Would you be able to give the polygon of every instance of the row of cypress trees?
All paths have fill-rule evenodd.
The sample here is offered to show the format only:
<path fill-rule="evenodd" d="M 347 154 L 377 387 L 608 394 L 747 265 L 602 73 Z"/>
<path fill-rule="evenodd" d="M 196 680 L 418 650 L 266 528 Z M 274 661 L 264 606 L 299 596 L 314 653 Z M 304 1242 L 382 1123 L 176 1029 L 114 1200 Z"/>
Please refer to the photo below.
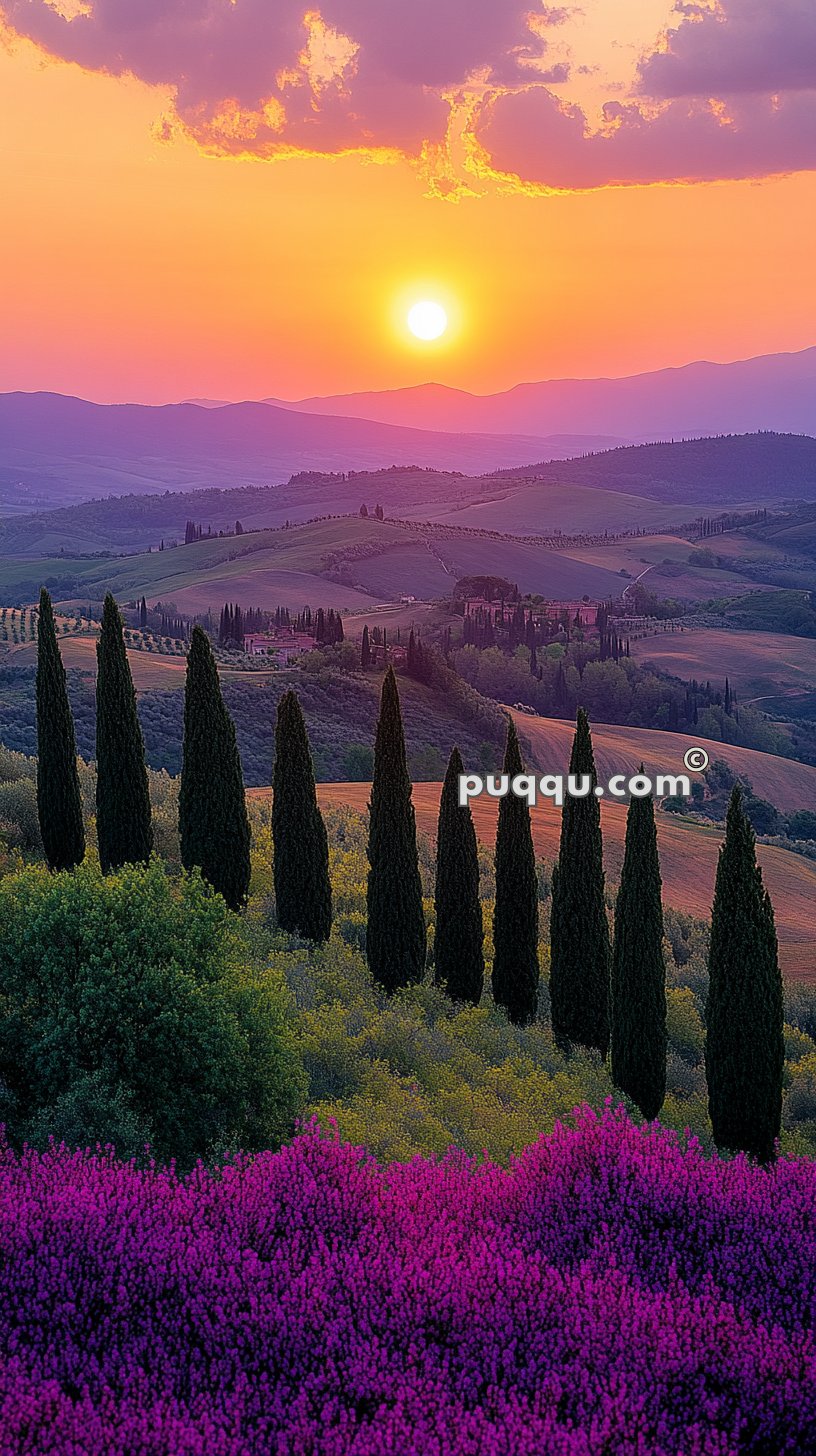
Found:
<path fill-rule="evenodd" d="M 567 798 L 563 809 L 559 856 L 552 880 L 550 994 L 554 1037 L 567 1054 L 576 1043 L 609 1057 L 612 1080 L 651 1120 L 659 1114 L 666 1092 L 667 1014 L 661 881 L 653 797 L 632 798 L 628 809 L 623 864 L 611 937 L 606 905 L 597 775 L 587 715 L 579 710 L 569 772 L 590 777 L 592 792 L 583 798 Z M 712 921 L 705 1016 L 709 1108 L 716 1144 L 769 1162 L 780 1131 L 784 1056 L 782 986 L 772 908 L 756 859 L 755 838 L 736 787 L 733 793 L 718 865 Z M 368 905 L 368 960 L 374 978 L 391 991 L 422 979 L 425 962 L 425 932 L 413 810 L 396 682 L 391 671 L 384 681 L 370 810 Z M 458 780 L 464 769 L 458 749 L 453 749 L 442 791 L 437 835 L 435 978 L 454 999 L 478 1005 L 484 980 L 483 924 L 476 836 L 470 808 L 458 806 Z M 529 808 L 525 800 L 509 794 L 500 800 L 496 841 L 492 989 L 494 999 L 516 1024 L 530 1024 L 538 1014 L 538 886 Z M 509 719 L 503 770 L 511 778 L 524 770 L 515 725 Z"/>
<path fill-rule="evenodd" d="M 198 868 L 234 910 L 246 902 L 250 875 L 250 836 L 241 768 L 234 726 L 222 698 L 215 660 L 206 634 L 199 626 L 193 630 L 189 652 L 185 695 L 183 760 L 179 802 L 180 855 L 186 869 Z M 148 862 L 153 846 L 152 818 L 143 737 L 137 713 L 136 697 L 124 642 L 122 617 L 110 593 L 105 600 L 97 649 L 96 710 L 96 824 L 100 864 L 105 874 L 126 864 Z M 84 859 L 85 841 L 74 727 L 49 593 L 43 588 L 40 597 L 36 691 L 38 755 L 37 788 L 38 811 L 46 861 L 52 870 L 71 870 Z"/>
<path fill-rule="evenodd" d="M 658 1115 L 666 1094 L 666 997 L 660 872 L 653 798 L 632 798 L 628 811 L 623 866 L 616 902 L 612 940 L 606 913 L 599 800 L 594 793 L 597 779 L 588 720 L 579 709 L 569 772 L 589 775 L 593 791 L 584 798 L 568 798 L 564 804 L 559 857 L 552 881 L 550 991 L 554 1037 L 566 1053 L 574 1043 L 609 1054 L 612 1079 L 650 1120 Z M 784 1035 L 783 993 L 773 910 L 756 857 L 755 835 L 743 808 L 741 788 L 733 788 L 717 870 L 708 962 L 705 1056 L 710 1116 L 717 1146 L 741 1150 L 765 1162 L 771 1160 L 781 1126 Z"/>
<path fill-rule="evenodd" d="M 623 866 L 611 938 L 606 910 L 599 799 L 592 793 L 564 801 L 558 862 L 552 881 L 550 995 L 554 1036 L 565 1054 L 576 1044 L 609 1056 L 613 1080 L 650 1119 L 658 1115 L 665 1096 L 667 1036 L 661 888 L 653 800 L 633 797 L 628 812 Z M 780 1126 L 784 1052 L 782 996 L 773 912 L 756 860 L 754 836 L 736 788 L 732 797 L 717 875 L 710 944 L 706 1058 L 711 1118 L 717 1143 L 769 1160 Z M 250 877 L 250 834 L 235 727 L 223 701 L 215 660 L 204 630 L 193 630 L 188 658 L 179 818 L 182 863 L 198 869 L 235 911 L 247 901 Z M 367 956 L 373 978 L 388 992 L 422 981 L 426 962 L 426 934 L 413 805 L 396 677 L 390 668 L 383 681 L 370 803 Z M 319 943 L 330 938 L 332 914 L 327 833 L 319 809 L 306 726 L 296 694 L 289 691 L 278 703 L 272 820 L 276 909 L 281 928 Z M 118 607 L 108 595 L 97 650 L 97 832 L 103 872 L 150 858 L 152 833 L 144 747 Z M 529 806 L 511 793 L 500 800 L 495 853 L 492 992 L 513 1023 L 528 1024 L 538 1015 L 539 961 L 538 885 Z M 469 808 L 457 803 L 462 757 L 452 750 L 441 797 L 437 838 L 435 979 L 456 1000 L 478 1005 L 484 982 L 483 922 L 475 825 Z M 37 695 L 39 817 L 47 862 L 52 869 L 68 869 L 82 861 L 85 845 L 74 730 L 50 598 L 43 590 L 40 601 Z M 597 783 L 589 722 L 579 709 L 569 771 Z M 524 770 L 515 724 L 509 719 L 503 771 L 512 778 Z"/>

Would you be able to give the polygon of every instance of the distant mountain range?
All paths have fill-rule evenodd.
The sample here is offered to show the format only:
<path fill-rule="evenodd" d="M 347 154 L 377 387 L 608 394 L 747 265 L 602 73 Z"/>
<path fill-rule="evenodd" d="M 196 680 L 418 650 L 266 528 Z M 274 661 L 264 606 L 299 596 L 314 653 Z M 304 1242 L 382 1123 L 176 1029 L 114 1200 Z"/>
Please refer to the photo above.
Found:
<path fill-rule="evenodd" d="M 0 515 L 49 508 L 111 494 L 149 493 L 251 484 L 275 485 L 302 471 L 344 472 L 410 464 L 477 475 L 535 459 L 561 458 L 616 443 L 615 437 L 561 438 L 554 443 L 539 437 L 434 432 L 336 416 L 309 415 L 264 403 L 250 402 L 209 409 L 196 405 L 102 405 L 52 393 L 12 393 L 0 395 Z"/>
<path fill-rule="evenodd" d="M 796 353 L 774 354 L 726 364 L 701 362 L 623 378 L 567 379 L 521 384 L 503 392 L 481 396 L 435 384 L 390 391 L 359 393 L 307 399 L 284 405 L 289 410 L 357 418 L 421 429 L 546 436 L 608 434 L 626 442 L 767 430 L 816 434 L 816 351 L 815 347 Z"/>

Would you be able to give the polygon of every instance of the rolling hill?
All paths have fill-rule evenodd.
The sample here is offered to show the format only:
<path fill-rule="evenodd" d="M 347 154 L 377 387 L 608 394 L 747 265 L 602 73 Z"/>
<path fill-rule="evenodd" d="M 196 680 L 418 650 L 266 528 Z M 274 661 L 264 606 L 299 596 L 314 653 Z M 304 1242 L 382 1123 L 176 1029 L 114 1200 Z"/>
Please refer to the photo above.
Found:
<path fill-rule="evenodd" d="M 123 602 L 145 595 L 151 605 L 159 600 L 189 614 L 220 609 L 226 599 L 263 607 L 320 605 L 359 610 L 404 594 L 427 600 L 449 595 L 456 577 L 474 572 L 500 571 L 525 589 L 556 597 L 588 594 L 598 598 L 620 593 L 625 582 L 608 569 L 575 560 L 543 543 L 484 537 L 431 526 L 422 528 L 356 515 L 222 538 L 216 537 L 166 550 L 107 557 L 0 558 L 0 602 L 22 605 L 34 600 L 42 583 L 60 600 L 82 598 L 98 602 L 108 589 Z"/>
<path fill-rule="evenodd" d="M 631 656 L 641 663 L 655 665 L 659 670 L 687 679 L 723 681 L 727 676 L 741 703 L 754 702 L 762 709 L 767 701 L 810 696 L 816 687 L 816 639 L 770 632 L 703 629 L 679 632 L 668 632 L 631 641 Z"/>
<path fill-rule="evenodd" d="M 533 469 L 526 467 L 505 473 L 549 482 L 626 492 L 665 502 L 690 500 L 709 508 L 722 503 L 789 500 L 797 497 L 816 498 L 816 439 L 803 435 L 756 432 L 749 434 L 690 439 L 622 447 L 561 463 L 543 463 Z"/>
<path fill-rule="evenodd" d="M 541 434 L 605 434 L 636 440 L 763 430 L 816 434 L 816 347 L 798 352 L 768 355 L 725 364 L 702 362 L 622 378 L 566 379 L 521 384 L 502 392 L 481 396 L 435 384 L 397 390 L 338 395 L 287 402 L 285 407 L 310 413 L 342 415 L 419 428 Z"/>
<path fill-rule="evenodd" d="M 403 464 L 480 473 L 548 456 L 546 442 L 539 438 L 430 432 L 341 417 L 313 416 L 260 403 L 242 403 L 213 410 L 190 404 L 160 406 L 95 404 L 80 399 L 47 393 L 0 395 L 0 508 L 8 514 L 110 494 L 149 493 L 239 484 L 278 484 L 299 470 L 344 471 Z"/>
<path fill-rule="evenodd" d="M 736 771 L 750 780 L 757 795 L 769 800 L 785 813 L 816 804 L 816 767 L 763 752 L 667 731 L 592 723 L 592 736 L 599 779 L 604 779 L 616 772 L 636 771 L 641 761 L 650 774 L 683 772 L 682 757 L 687 748 L 693 745 L 704 747 L 711 759 L 722 758 Z M 529 746 L 528 762 L 540 772 L 566 772 L 575 725 L 566 720 L 530 716 L 513 712 L 519 731 Z"/>

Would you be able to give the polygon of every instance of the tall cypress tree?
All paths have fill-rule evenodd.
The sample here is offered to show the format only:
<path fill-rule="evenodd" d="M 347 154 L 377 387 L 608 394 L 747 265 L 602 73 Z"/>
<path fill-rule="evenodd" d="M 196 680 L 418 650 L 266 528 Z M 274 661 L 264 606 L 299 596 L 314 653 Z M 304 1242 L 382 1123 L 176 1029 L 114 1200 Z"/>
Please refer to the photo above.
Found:
<path fill-rule="evenodd" d="M 479 872 L 476 834 L 469 805 L 459 807 L 458 796 L 459 777 L 465 772 L 458 746 L 451 753 L 441 796 L 438 825 L 435 895 L 436 928 L 435 933 L 435 982 L 445 988 L 452 999 L 479 1005 L 484 979 L 483 924 L 479 887 Z"/>
<path fill-rule="evenodd" d="M 122 619 L 113 595 L 107 594 L 104 604 L 100 636 L 97 646 L 96 729 L 97 787 L 96 791 L 97 831 L 100 860 L 104 874 L 126 863 L 147 863 L 152 849 L 151 811 L 142 732 L 137 714 L 135 693 L 124 644 Z"/>
<path fill-rule="evenodd" d="M 51 870 L 70 870 L 83 861 L 85 851 L 85 842 L 81 795 L 78 775 L 74 724 L 67 693 L 66 676 L 57 641 L 53 609 L 49 593 L 42 587 L 39 605 L 36 687 L 36 706 L 38 751 L 37 774 L 37 799 L 39 823 L 47 863 Z"/>
<path fill-rule="evenodd" d="M 715 1141 L 720 1148 L 743 1151 L 763 1162 L 771 1161 L 780 1130 L 784 1057 L 783 998 L 773 911 L 756 858 L 754 833 L 742 807 L 742 793 L 738 784 L 733 790 L 728 809 L 725 840 L 719 856 L 712 916 L 708 966 L 709 986 L 706 1007 L 706 1067 L 710 1113 Z"/>
<path fill-rule="evenodd" d="M 579 708 L 570 762 L 570 775 L 590 778 L 590 792 L 584 797 L 567 796 L 564 802 L 557 873 L 553 878 L 551 902 L 551 958 L 550 991 L 554 1039 L 565 1049 L 572 1043 L 598 1049 L 605 1058 L 609 1041 L 610 941 L 604 898 L 604 880 L 599 801 L 594 792 L 597 780 L 587 712 Z"/>
<path fill-rule="evenodd" d="M 611 1070 L 614 1083 L 634 1101 L 648 1121 L 658 1117 L 666 1092 L 666 1005 L 661 884 L 653 798 L 631 798 L 627 818 L 624 861 L 616 903 L 612 967 L 611 1036 Z"/>
<path fill-rule="evenodd" d="M 389 668 L 384 678 L 376 733 L 368 847 L 369 868 L 367 891 L 367 961 L 374 980 L 390 992 L 423 979 L 426 948 L 426 931 L 418 862 L 414 808 L 412 804 L 398 691 L 393 668 Z"/>
<path fill-rule="evenodd" d="M 182 862 L 186 870 L 200 869 L 203 877 L 223 897 L 230 909 L 238 911 L 246 902 L 251 877 L 250 834 L 240 758 L 234 724 L 224 703 L 215 662 L 208 637 L 200 625 L 193 628 L 188 656 L 185 692 L 183 757 L 179 801 L 179 824 Z"/>
<path fill-rule="evenodd" d="M 510 792 L 500 800 L 495 853 L 495 903 L 493 923 L 494 954 L 492 976 L 492 989 L 495 1002 L 504 1008 L 510 1021 L 521 1026 L 536 1019 L 539 978 L 538 941 L 538 888 L 529 807 L 526 801 Z M 511 780 L 524 771 L 515 724 L 512 719 L 508 719 L 503 771 Z"/>
<path fill-rule="evenodd" d="M 305 722 L 297 695 L 291 689 L 279 700 L 276 725 L 276 751 L 273 775 L 272 829 L 274 848 L 273 866 L 277 920 L 281 928 L 316 942 L 328 941 L 331 932 L 332 904 L 327 833 L 317 802 L 313 765 Z"/>

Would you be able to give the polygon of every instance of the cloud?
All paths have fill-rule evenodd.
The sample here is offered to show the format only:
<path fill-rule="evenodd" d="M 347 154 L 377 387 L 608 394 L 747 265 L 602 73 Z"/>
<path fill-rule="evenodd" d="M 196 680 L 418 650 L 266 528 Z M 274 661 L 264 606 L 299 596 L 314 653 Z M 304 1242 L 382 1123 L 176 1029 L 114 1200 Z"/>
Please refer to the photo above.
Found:
<path fill-rule="evenodd" d="M 494 98 L 484 109 L 477 131 L 487 169 L 519 178 L 524 184 L 553 189 L 586 189 L 610 185 L 754 178 L 816 167 L 816 95 L 799 92 L 783 99 L 759 98 L 726 106 L 715 101 L 675 100 L 655 109 L 636 102 L 606 104 L 604 129 L 590 134 L 581 108 L 566 105 L 542 88 L 530 88 L 526 92 Z"/>
<path fill-rule="evenodd" d="M 713 8 L 700 4 L 685 4 L 677 7 L 682 17 L 678 26 L 668 32 L 664 48 L 643 59 L 639 71 L 639 90 L 652 97 L 663 98 L 726 96 L 775 93 L 816 89 L 816 3 L 812 0 L 723 0 Z"/>
<path fill-rule="evenodd" d="M 606 103 L 603 126 L 591 132 L 581 109 L 563 103 L 542 85 L 488 97 L 475 124 L 484 170 L 517 177 L 523 185 L 556 188 L 587 188 L 607 185 L 754 178 L 816 168 L 816 0 L 680 0 L 675 7 L 677 22 L 639 65 L 634 96 L 627 101 Z"/>
<path fill-rule="evenodd" d="M 530 0 L 120 0 L 0 0 L 0 20 L 52 57 L 115 76 L 132 75 L 169 93 L 172 105 L 159 133 L 170 137 L 180 126 L 208 151 L 264 157 L 356 151 L 422 160 L 438 195 L 449 195 L 492 175 L 518 179 L 518 186 L 578 189 L 612 184 L 750 178 L 816 167 L 816 0 L 678 0 L 673 25 L 640 63 L 632 95 L 606 104 L 602 127 L 591 130 L 581 109 L 552 93 L 586 68 L 551 41 L 561 39 L 576 11 Z"/>
<path fill-rule="evenodd" d="M 561 23 L 562 13 L 536 9 L 535 0 L 335 0 L 309 6 L 304 0 L 89 0 L 70 19 L 56 0 L 0 0 L 0 13 L 14 32 L 31 40 L 51 56 L 114 75 L 131 74 L 149 84 L 171 88 L 178 120 L 206 145 L 269 154 L 294 147 L 333 153 L 360 146 L 419 154 L 424 144 L 443 141 L 450 111 L 445 95 L 478 74 L 484 83 L 511 85 L 547 54 L 543 29 Z"/>

